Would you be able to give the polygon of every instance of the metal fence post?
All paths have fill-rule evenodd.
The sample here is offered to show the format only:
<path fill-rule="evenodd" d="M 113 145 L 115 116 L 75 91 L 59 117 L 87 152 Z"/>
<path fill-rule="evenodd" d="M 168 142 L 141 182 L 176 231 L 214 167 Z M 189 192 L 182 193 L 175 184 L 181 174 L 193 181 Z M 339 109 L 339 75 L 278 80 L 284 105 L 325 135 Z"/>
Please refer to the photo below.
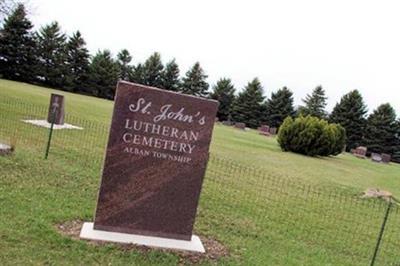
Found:
<path fill-rule="evenodd" d="M 49 154 L 51 142 L 53 131 L 55 120 L 56 113 L 57 109 L 56 105 L 53 109 L 51 117 L 51 125 L 50 127 L 48 139 L 46 149 L 45 156 L 46 161 L 47 159 Z"/>
<path fill-rule="evenodd" d="M 387 206 L 385 214 L 378 238 L 375 248 L 373 256 L 370 265 L 373 266 L 375 265 L 375 263 L 379 250 L 382 240 L 383 235 L 385 230 L 386 225 L 390 212 L 392 205 L 392 199 L 390 196 L 389 201 L 388 206 Z"/>

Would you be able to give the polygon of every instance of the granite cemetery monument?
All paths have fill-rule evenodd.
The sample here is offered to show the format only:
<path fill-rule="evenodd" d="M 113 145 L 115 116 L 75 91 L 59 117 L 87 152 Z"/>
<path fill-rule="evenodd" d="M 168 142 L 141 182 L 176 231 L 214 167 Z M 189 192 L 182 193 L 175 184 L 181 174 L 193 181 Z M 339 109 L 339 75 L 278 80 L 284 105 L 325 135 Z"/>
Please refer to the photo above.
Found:
<path fill-rule="evenodd" d="M 378 162 L 378 163 L 382 162 L 382 158 L 381 154 L 377 153 L 371 153 L 371 160 L 374 162 Z"/>
<path fill-rule="evenodd" d="M 269 129 L 270 131 L 270 127 L 267 125 L 262 125 L 258 128 L 259 134 L 267 136 L 270 136 Z"/>
<path fill-rule="evenodd" d="M 110 132 L 104 164 L 94 223 L 84 223 L 81 233 L 81 238 L 131 243 L 151 246 L 204 252 L 204 248 L 199 238 L 192 233 L 199 198 L 209 154 L 209 148 L 213 127 L 218 106 L 218 102 L 197 97 L 185 95 L 122 81 L 118 83 Z"/>
<path fill-rule="evenodd" d="M 269 131 L 270 134 L 272 135 L 276 135 L 277 133 L 277 128 L 275 127 L 271 127 Z"/>
<path fill-rule="evenodd" d="M 14 149 L 11 145 L 5 144 L 0 142 L 0 156 L 3 156 L 12 154 Z"/>
<path fill-rule="evenodd" d="M 232 122 L 228 120 L 224 120 L 226 121 L 222 121 L 222 124 L 226 126 L 232 126 Z"/>
<path fill-rule="evenodd" d="M 47 119 L 48 123 L 52 123 L 54 118 L 54 124 L 59 125 L 63 125 L 64 123 L 65 114 L 64 107 L 64 97 L 63 95 L 55 94 L 51 94 L 48 115 Z"/>
<path fill-rule="evenodd" d="M 356 149 L 352 149 L 351 152 L 354 155 L 359 158 L 366 158 L 367 152 L 367 147 L 361 146 L 357 147 Z"/>
<path fill-rule="evenodd" d="M 244 130 L 246 128 L 246 124 L 241 122 L 238 122 L 234 124 L 234 126 L 235 128 Z"/>
<path fill-rule="evenodd" d="M 22 121 L 33 125 L 47 128 L 51 128 L 55 130 L 70 129 L 74 129 L 83 130 L 83 128 L 78 126 L 72 125 L 65 122 L 65 97 L 62 95 L 52 93 L 50 96 L 50 101 L 47 116 L 47 118 L 43 119 L 23 119 Z"/>
<path fill-rule="evenodd" d="M 383 153 L 381 154 L 382 160 L 382 162 L 385 163 L 390 163 L 391 161 L 391 155 L 389 154 Z"/>

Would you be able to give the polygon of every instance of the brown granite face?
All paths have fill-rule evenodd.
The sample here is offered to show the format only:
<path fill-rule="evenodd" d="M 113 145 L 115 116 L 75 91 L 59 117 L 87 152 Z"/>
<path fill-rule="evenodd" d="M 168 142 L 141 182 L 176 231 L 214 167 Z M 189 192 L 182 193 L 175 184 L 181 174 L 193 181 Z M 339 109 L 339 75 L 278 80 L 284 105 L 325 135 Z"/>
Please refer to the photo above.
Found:
<path fill-rule="evenodd" d="M 382 160 L 382 162 L 385 163 L 390 163 L 391 159 L 391 155 L 389 154 L 383 153 L 381 154 Z"/>
<path fill-rule="evenodd" d="M 240 129 L 245 129 L 246 125 L 245 123 L 235 123 L 234 127 Z"/>
<path fill-rule="evenodd" d="M 54 124 L 59 125 L 63 125 L 64 123 L 65 112 L 64 109 L 64 96 L 62 95 L 55 94 L 51 94 L 50 103 L 49 108 L 47 122 L 52 123 L 53 118 L 54 120 Z"/>
<path fill-rule="evenodd" d="M 265 133 L 269 133 L 270 127 L 267 125 L 261 125 L 258 129 L 259 131 Z"/>
<path fill-rule="evenodd" d="M 126 82 L 119 82 L 117 88 L 113 115 L 94 224 L 94 228 L 100 230 L 147 235 L 187 240 L 191 239 L 193 226 L 200 193 L 209 153 L 209 148 L 213 127 L 218 106 L 218 102 Z"/>
<path fill-rule="evenodd" d="M 270 127 L 267 125 L 260 125 L 262 126 L 258 127 L 259 134 L 267 136 L 270 136 L 269 129 L 270 131 Z"/>
<path fill-rule="evenodd" d="M 361 146 L 360 146 L 355 149 L 355 153 L 360 156 L 366 156 L 367 154 L 367 147 Z"/>
<path fill-rule="evenodd" d="M 277 133 L 277 128 L 273 127 L 269 129 L 269 133 L 272 135 L 276 135 Z"/>

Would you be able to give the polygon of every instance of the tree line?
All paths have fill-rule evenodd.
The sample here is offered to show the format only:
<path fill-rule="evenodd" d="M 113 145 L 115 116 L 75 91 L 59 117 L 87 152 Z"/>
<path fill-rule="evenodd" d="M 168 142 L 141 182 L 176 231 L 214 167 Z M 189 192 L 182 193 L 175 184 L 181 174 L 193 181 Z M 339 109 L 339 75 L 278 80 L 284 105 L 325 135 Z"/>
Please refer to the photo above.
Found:
<path fill-rule="evenodd" d="M 367 108 L 359 91 L 354 89 L 342 97 L 330 114 L 325 110 L 327 101 L 324 89 L 318 85 L 303 101 L 303 106 L 294 107 L 293 92 L 286 87 L 274 91 L 269 98 L 265 97 L 262 85 L 258 78 L 253 78 L 239 93 L 230 78 L 221 78 L 210 88 L 206 74 L 198 61 L 182 76 L 178 65 L 174 59 L 164 64 L 159 53 L 154 53 L 142 63 L 132 64 L 133 57 L 127 49 L 122 49 L 115 58 L 109 50 L 102 50 L 91 56 L 82 35 L 78 30 L 70 36 L 63 33 L 58 22 L 53 22 L 33 32 L 33 23 L 28 19 L 24 6 L 20 3 L 2 23 L 0 34 L 0 74 L 2 78 L 42 85 L 71 92 L 85 94 L 108 99 L 114 99 L 115 87 L 118 80 L 125 80 L 177 92 L 218 100 L 220 104 L 217 115 L 220 121 L 227 120 L 246 123 L 249 127 L 255 128 L 262 124 L 267 124 L 272 127 L 279 128 L 285 118 L 311 115 L 343 126 L 347 132 L 346 147 L 349 150 L 361 145 L 367 146 L 370 152 L 382 152 L 391 154 L 395 160 L 400 161 L 400 123 L 391 104 L 382 104 L 367 117 Z"/>

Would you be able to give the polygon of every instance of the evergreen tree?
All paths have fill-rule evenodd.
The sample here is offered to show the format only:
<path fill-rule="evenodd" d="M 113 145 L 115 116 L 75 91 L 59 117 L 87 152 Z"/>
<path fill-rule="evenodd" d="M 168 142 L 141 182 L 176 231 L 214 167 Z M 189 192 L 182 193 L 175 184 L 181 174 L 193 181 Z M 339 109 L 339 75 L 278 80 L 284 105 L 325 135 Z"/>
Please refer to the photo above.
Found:
<path fill-rule="evenodd" d="M 396 124 L 396 129 L 397 127 L 396 134 L 396 148 L 393 153 L 392 156 L 392 160 L 398 163 L 400 163 L 400 119 L 399 119 Z"/>
<path fill-rule="evenodd" d="M 162 74 L 162 79 L 163 83 L 162 88 L 167 90 L 174 91 L 179 91 L 180 87 L 180 83 L 179 74 L 180 73 L 179 68 L 177 64 L 174 59 L 172 60 L 166 64 L 165 68 Z"/>
<path fill-rule="evenodd" d="M 32 82 L 35 78 L 32 69 L 36 62 L 35 50 L 36 46 L 34 35 L 31 31 L 33 26 L 26 16 L 25 5 L 19 4 L 9 17 L 5 19 L 3 26 L 0 32 L 0 74 L 3 78 L 21 81 Z"/>
<path fill-rule="evenodd" d="M 258 78 L 254 78 L 251 82 L 248 83 L 244 90 L 240 92 L 233 104 L 232 109 L 233 118 L 235 122 L 242 122 L 251 128 L 255 128 L 260 125 L 260 119 L 262 115 L 264 98 L 263 93 L 263 89 L 261 84 Z"/>
<path fill-rule="evenodd" d="M 129 76 L 129 81 L 140 84 L 145 85 L 144 68 L 144 66 L 140 63 L 133 67 L 132 71 Z"/>
<path fill-rule="evenodd" d="M 182 80 L 182 86 L 181 90 L 183 93 L 202 97 L 207 97 L 208 93 L 209 84 L 206 81 L 207 77 L 208 77 L 204 72 L 204 71 L 201 67 L 199 62 L 196 62 L 193 66 L 189 71 L 187 71 L 185 76 Z"/>
<path fill-rule="evenodd" d="M 39 62 L 37 72 L 42 83 L 48 86 L 61 88 L 65 86 L 68 76 L 68 70 L 66 36 L 61 30 L 57 22 L 54 22 L 41 28 L 38 35 L 38 42 L 39 46 L 38 48 Z"/>
<path fill-rule="evenodd" d="M 218 80 L 216 84 L 216 85 L 213 86 L 212 93 L 211 93 L 209 98 L 214 99 L 219 101 L 219 108 L 217 113 L 217 117 L 222 121 L 227 120 L 230 118 L 231 113 L 232 105 L 235 99 L 235 88 L 230 79 L 226 78 L 221 78 L 223 79 Z"/>
<path fill-rule="evenodd" d="M 396 115 L 395 111 L 391 105 L 388 103 L 379 106 L 373 113 L 369 115 L 365 132 L 365 138 L 364 142 L 368 149 L 368 152 L 384 153 L 393 154 L 399 150 L 399 145 L 397 137 L 398 129 L 398 123 L 396 120 Z"/>
<path fill-rule="evenodd" d="M 89 63 L 89 53 L 86 47 L 86 43 L 83 38 L 80 32 L 76 31 L 69 39 L 67 45 L 67 64 L 68 70 L 67 85 L 66 87 L 68 91 L 77 92 L 84 92 L 88 81 Z"/>
<path fill-rule="evenodd" d="M 271 98 L 267 100 L 265 108 L 265 116 L 264 120 L 270 127 L 274 127 L 279 128 L 285 119 L 290 116 L 294 116 L 295 110 L 294 112 L 293 100 L 293 94 L 286 86 L 276 92 L 271 94 Z"/>
<path fill-rule="evenodd" d="M 110 51 L 106 50 L 102 51 L 98 51 L 96 55 L 93 58 L 91 63 L 89 67 L 89 79 L 90 91 L 92 95 L 104 98 L 110 99 L 114 99 L 116 85 L 119 77 L 119 67 L 116 61 L 112 57 Z"/>
<path fill-rule="evenodd" d="M 331 122 L 336 123 L 341 125 L 345 128 L 347 137 L 346 147 L 347 151 L 362 145 L 365 130 L 366 122 L 365 116 L 367 112 L 367 108 L 365 104 L 361 95 L 358 90 L 353 90 L 347 94 L 342 97 L 340 102 L 336 104 L 329 118 Z"/>
<path fill-rule="evenodd" d="M 130 62 L 132 61 L 132 57 L 129 52 L 128 50 L 124 49 L 118 53 L 117 58 L 119 60 L 117 60 L 120 70 L 120 79 L 123 80 L 129 80 L 129 78 L 132 74 L 133 68 L 132 70 L 132 66 L 130 66 Z"/>
<path fill-rule="evenodd" d="M 163 71 L 164 67 L 162 63 L 160 54 L 156 52 L 148 58 L 145 62 L 143 67 L 143 71 L 144 83 L 146 85 L 153 86 L 158 88 L 162 88 L 163 84 Z"/>
<path fill-rule="evenodd" d="M 301 114 L 304 116 L 310 115 L 315 117 L 322 118 L 322 119 L 326 118 L 326 112 L 325 110 L 327 98 L 325 95 L 325 92 L 322 86 L 317 86 L 313 91 L 311 95 L 308 94 L 304 100 L 303 98 L 303 103 L 304 101 L 305 105 L 301 110 Z"/>

